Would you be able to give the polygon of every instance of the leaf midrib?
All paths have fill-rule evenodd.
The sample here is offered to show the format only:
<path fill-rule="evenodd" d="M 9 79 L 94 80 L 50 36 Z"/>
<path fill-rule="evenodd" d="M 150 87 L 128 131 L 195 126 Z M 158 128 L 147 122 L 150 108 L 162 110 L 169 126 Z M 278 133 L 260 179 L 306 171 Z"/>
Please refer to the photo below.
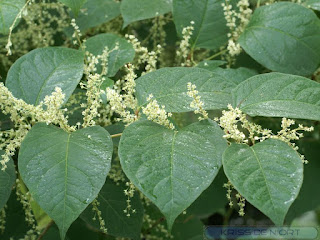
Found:
<path fill-rule="evenodd" d="M 67 185 L 68 169 L 68 160 L 69 150 L 70 140 L 71 134 L 69 134 L 67 139 L 66 146 L 65 164 L 65 186 L 64 199 L 64 203 L 63 218 L 63 222 L 62 231 L 65 232 L 65 226 L 66 210 L 66 201 L 67 189 Z"/>

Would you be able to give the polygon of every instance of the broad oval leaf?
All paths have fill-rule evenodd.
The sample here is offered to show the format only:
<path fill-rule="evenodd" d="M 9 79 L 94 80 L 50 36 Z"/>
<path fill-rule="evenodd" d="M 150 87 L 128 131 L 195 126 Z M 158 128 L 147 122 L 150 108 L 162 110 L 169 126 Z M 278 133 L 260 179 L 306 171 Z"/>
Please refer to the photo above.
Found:
<path fill-rule="evenodd" d="M 301 187 L 303 179 L 303 163 L 297 152 L 290 147 L 287 143 L 274 139 L 269 139 L 262 142 L 258 143 L 251 147 L 244 144 L 232 144 L 225 152 L 223 156 L 223 167 L 227 177 L 238 192 L 249 202 L 272 220 L 277 225 L 281 225 L 289 208 L 297 196 Z"/>
<path fill-rule="evenodd" d="M 81 79 L 83 74 L 84 56 L 82 52 L 77 50 L 58 47 L 50 47 L 44 48 L 36 49 L 19 58 L 11 67 L 7 76 L 6 85 L 16 98 L 20 98 L 30 104 L 37 105 L 43 100 L 45 96 L 49 95 L 54 91 L 55 87 L 60 87 L 65 95 L 65 102 L 67 101 L 78 84 Z"/>
<path fill-rule="evenodd" d="M 71 224 L 81 213 L 96 197 L 104 184 L 110 168 L 113 147 L 111 138 L 108 132 L 100 126 L 96 126 L 82 129 L 72 133 L 68 133 L 57 127 L 44 124 L 45 123 L 37 123 L 30 131 L 25 138 L 21 145 L 18 164 L 20 173 L 22 178 L 34 199 L 47 214 L 53 219 L 60 229 L 61 238 L 64 239 L 66 232 Z"/>
<path fill-rule="evenodd" d="M 213 181 L 221 165 L 221 160 L 223 152 L 227 146 L 226 140 L 222 137 L 223 133 L 219 126 L 215 122 L 211 121 L 203 121 L 192 124 L 178 131 L 174 131 L 150 121 L 139 121 L 132 124 L 124 130 L 119 146 L 119 155 L 121 164 L 125 173 L 132 183 L 158 207 L 165 217 L 169 228 L 171 228 L 173 223 L 177 216 L 191 204 Z"/>
<path fill-rule="evenodd" d="M 125 27 L 129 24 L 136 21 L 152 18 L 170 12 L 172 8 L 172 0 L 151 0 L 153 1 L 147 0 L 122 0 L 121 3 L 120 9 L 123 19 L 124 19 L 123 28 Z"/>
<path fill-rule="evenodd" d="M 124 39 L 116 35 L 107 33 L 105 34 L 100 34 L 90 38 L 86 42 L 86 50 L 93 54 L 97 56 L 102 54 L 105 47 L 108 47 L 109 52 L 110 51 L 115 48 L 116 44 L 119 46 L 117 50 L 113 50 L 108 56 L 108 65 L 107 76 L 111 77 L 115 75 L 120 68 L 126 63 L 130 62 L 134 59 L 135 53 L 133 46 Z M 99 71 L 101 71 L 101 67 L 99 64 Z"/>
<path fill-rule="evenodd" d="M 139 195 L 136 192 L 133 198 L 130 198 L 132 207 L 130 208 L 135 209 L 135 213 L 130 213 L 130 218 L 124 211 L 127 207 L 127 196 L 123 193 L 128 187 L 123 183 L 116 183 L 108 179 L 102 188 L 97 198 L 100 204 L 98 209 L 101 211 L 101 215 L 105 222 L 106 227 L 109 235 L 119 237 L 123 237 L 135 239 L 140 239 L 141 230 L 144 211 Z M 95 214 L 92 210 L 92 206 L 89 206 L 81 216 L 84 221 L 98 229 L 99 229 L 99 222 L 92 220 Z"/>
<path fill-rule="evenodd" d="M 190 22 L 194 20 L 194 30 L 191 39 L 192 43 L 192 47 L 198 47 L 210 49 L 217 49 L 226 43 L 228 39 L 227 36 L 229 29 L 226 25 L 226 21 L 223 12 L 223 8 L 221 4 L 224 3 L 224 0 L 173 0 L 173 12 L 174 22 L 179 36 L 182 37 L 182 32 L 183 28 L 191 25 Z"/>
<path fill-rule="evenodd" d="M 87 1 L 82 8 L 86 10 L 84 12 L 80 12 L 77 18 L 75 19 L 77 24 L 78 25 L 80 30 L 83 31 L 87 30 L 92 27 L 94 27 L 107 22 L 111 20 L 120 15 L 120 3 L 113 0 L 87 0 Z M 75 31 L 71 27 L 71 32 Z"/>
<path fill-rule="evenodd" d="M 271 70 L 276 71 L 306 76 L 311 74 L 318 68 L 320 61 L 320 21 L 313 11 L 297 4 L 286 2 L 282 2 L 260 7 L 256 9 L 249 23 L 239 39 L 240 44 L 248 54 L 258 62 Z"/>
<path fill-rule="evenodd" d="M 209 110 L 226 108 L 229 103 L 231 103 L 231 90 L 236 87 L 236 84 L 232 81 L 210 71 L 199 68 L 190 68 L 176 67 L 174 68 L 163 68 L 147 74 L 136 80 L 136 95 L 140 106 L 146 105 L 149 94 L 152 94 L 159 104 L 165 106 L 166 111 L 171 112 L 186 112 L 195 110 L 189 106 L 193 99 L 187 95 L 187 84 L 190 82 L 196 85 L 201 99 L 204 103 L 204 108 Z"/>
<path fill-rule="evenodd" d="M 63 3 L 70 8 L 71 8 L 71 9 L 76 16 L 77 16 L 80 10 L 83 6 L 87 0 L 58 0 Z"/>
<path fill-rule="evenodd" d="M 25 4 L 25 1 L 23 0 L 0 0 L 0 34 L 7 34 L 9 33 L 9 29 L 13 23 L 16 17 L 19 13 Z"/>
<path fill-rule="evenodd" d="M 293 75 L 278 73 L 268 73 L 266 74 L 261 74 L 250 78 L 238 85 L 233 92 L 233 103 L 235 107 L 239 107 L 242 111 L 252 116 L 282 117 L 297 118 L 315 120 L 320 120 L 320 83 L 311 80 L 303 77 Z"/>
<path fill-rule="evenodd" d="M 14 164 L 12 159 L 10 157 L 10 161 L 7 163 L 7 167 L 5 170 L 1 170 L 1 164 L 0 167 L 0 210 L 4 207 L 8 200 L 10 196 L 12 189 L 13 186 L 15 182 L 16 177 Z M 0 159 L 3 157 L 1 157 L 5 152 L 1 150 L 0 150 Z"/>

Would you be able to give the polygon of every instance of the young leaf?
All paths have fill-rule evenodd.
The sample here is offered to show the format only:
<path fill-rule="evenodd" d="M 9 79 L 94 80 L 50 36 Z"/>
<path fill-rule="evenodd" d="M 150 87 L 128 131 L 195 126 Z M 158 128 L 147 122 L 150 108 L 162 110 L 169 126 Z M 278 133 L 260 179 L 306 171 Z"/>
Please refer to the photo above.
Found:
<path fill-rule="evenodd" d="M 87 0 L 58 0 L 63 3 L 70 8 L 71 8 L 71 9 L 76 16 L 78 15 L 80 10 Z"/>
<path fill-rule="evenodd" d="M 223 12 L 223 8 L 221 4 L 225 1 L 223 0 L 173 0 L 173 12 L 174 22 L 179 36 L 182 37 L 182 32 L 183 28 L 191 25 L 190 22 L 194 20 L 194 30 L 191 39 L 192 43 L 192 47 L 197 47 L 211 49 L 217 49 L 226 43 L 228 39 L 227 36 L 229 29 L 226 25 L 226 21 Z"/>
<path fill-rule="evenodd" d="M 19 58 L 11 67 L 7 76 L 6 85 L 16 98 L 20 98 L 30 104 L 37 105 L 43 100 L 45 96 L 49 95 L 54 91 L 55 87 L 60 87 L 65 95 L 65 102 L 67 101 L 78 84 L 83 74 L 84 57 L 82 52 L 77 50 L 58 47 L 50 47 L 46 48 L 36 49 Z"/>
<path fill-rule="evenodd" d="M 227 177 L 238 192 L 250 203 L 266 215 L 277 225 L 283 224 L 286 213 L 298 194 L 303 180 L 303 164 L 297 152 L 290 147 L 287 143 L 274 139 L 269 139 L 262 142 L 258 143 L 251 147 L 244 144 L 232 144 L 225 152 L 223 156 L 223 167 Z"/>
<path fill-rule="evenodd" d="M 124 64 L 132 61 L 135 55 L 135 50 L 134 52 L 133 46 L 124 39 L 116 35 L 107 33 L 105 34 L 100 34 L 90 38 L 86 42 L 86 50 L 93 54 L 97 56 L 98 55 L 102 54 L 105 47 L 108 47 L 109 52 L 116 47 L 116 44 L 118 44 L 118 49 L 112 51 L 108 56 L 108 65 L 107 76 L 111 77 L 115 75 L 117 72 Z M 101 71 L 101 67 L 99 64 L 99 71 Z"/>
<path fill-rule="evenodd" d="M 218 172 L 221 165 L 221 160 L 222 154 L 228 145 L 223 137 L 223 132 L 215 122 L 211 121 L 205 121 L 197 122 L 186 127 L 178 132 L 166 128 L 150 121 L 139 121 L 132 124 L 125 129 L 121 138 L 119 148 L 119 155 L 121 164 L 125 173 L 132 183 L 158 207 L 165 217 L 169 228 L 171 228 L 173 223 L 177 216 L 191 204 L 212 182 Z"/>
<path fill-rule="evenodd" d="M 250 78 L 238 85 L 233 92 L 233 103 L 235 107 L 239 107 L 242 111 L 252 116 L 282 117 L 308 119 L 313 120 L 320 120 L 320 84 L 307 78 L 293 75 L 278 73 L 269 73 L 265 74 L 261 74 Z"/>
<path fill-rule="evenodd" d="M 199 95 L 204 103 L 204 108 L 208 110 L 227 108 L 227 104 L 231 102 L 231 90 L 236 87 L 236 84 L 230 80 L 210 71 L 199 68 L 190 68 L 177 67 L 173 68 L 163 68 L 147 74 L 136 80 L 136 93 L 139 105 L 146 105 L 149 94 L 153 95 L 160 105 L 165 105 L 166 111 L 173 112 L 186 112 L 195 110 L 189 106 L 192 100 L 187 94 L 187 83 L 190 82 L 196 85 L 199 92 Z"/>
<path fill-rule="evenodd" d="M 288 2 L 280 2 L 257 8 L 254 13 L 247 27 L 240 37 L 239 42 L 246 52 L 259 63 L 272 70 L 287 73 L 306 76 L 310 75 L 318 68 L 320 61 L 320 21 L 313 11 L 300 5 Z"/>
<path fill-rule="evenodd" d="M 12 159 L 9 159 L 11 160 L 7 163 L 7 167 L 4 171 L 0 169 L 0 210 L 4 207 L 10 196 L 12 189 L 13 185 L 15 182 L 16 177 L 14 164 Z M 1 155 L 3 155 L 5 152 L 1 150 L 0 151 L 0 159 L 2 158 Z M 0 167 L 1 169 L 1 164 Z"/>
<path fill-rule="evenodd" d="M 23 141 L 20 149 L 18 165 L 21 176 L 32 196 L 44 211 L 53 219 L 60 229 L 61 238 L 64 239 L 66 232 L 71 224 L 81 213 L 97 196 L 105 181 L 110 167 L 113 148 L 111 138 L 108 132 L 101 127 L 97 126 L 82 129 L 72 133 L 68 133 L 59 128 L 42 123 L 38 123 L 32 128 Z"/>
<path fill-rule="evenodd" d="M 140 199 L 137 193 L 135 194 L 133 198 L 130 198 L 131 210 L 135 209 L 135 213 L 130 213 L 130 218 L 124 211 L 127 207 L 127 197 L 123 192 L 128 188 L 124 183 L 116 184 L 111 180 L 107 180 L 100 192 L 97 199 L 100 203 L 99 208 L 102 217 L 105 221 L 106 227 L 108 230 L 108 234 L 113 236 L 127 238 L 140 239 L 140 234 L 142 225 L 143 215 L 144 210 Z M 99 229 L 99 222 L 92 220 L 95 214 L 92 210 L 92 206 L 88 206 L 88 207 L 85 211 L 81 216 L 82 219 L 89 224 Z"/>
<path fill-rule="evenodd" d="M 107 22 L 111 20 L 120 15 L 120 3 L 113 0 L 87 0 L 87 1 L 82 8 L 87 10 L 83 13 L 81 11 L 76 19 L 75 19 L 77 24 L 79 27 L 80 31 L 84 31 L 90 29 L 88 28 L 94 27 Z"/>
<path fill-rule="evenodd" d="M 172 0 L 151 0 L 153 1 L 147 0 L 122 0 L 121 2 L 121 6 L 120 8 L 123 19 L 124 19 L 123 28 L 127 26 L 129 24 L 136 21 L 152 18 L 170 12 L 172 8 Z"/>
<path fill-rule="evenodd" d="M 25 4 L 25 1 L 23 0 L 14 0 L 16 1 L 8 0 L 0 0 L 0 34 L 7 34 L 9 33 L 9 29 L 13 23 L 16 17 L 19 13 Z"/>

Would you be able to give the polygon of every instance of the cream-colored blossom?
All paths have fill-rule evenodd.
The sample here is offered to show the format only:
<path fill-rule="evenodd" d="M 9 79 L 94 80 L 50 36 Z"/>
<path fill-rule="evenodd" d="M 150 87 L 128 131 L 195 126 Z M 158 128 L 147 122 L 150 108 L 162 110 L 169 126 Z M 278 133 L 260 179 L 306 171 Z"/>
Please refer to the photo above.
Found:
<path fill-rule="evenodd" d="M 204 110 L 203 105 L 205 104 L 201 101 L 201 97 L 200 97 L 198 92 L 196 89 L 196 85 L 195 85 L 190 82 L 187 84 L 187 88 L 188 92 L 187 91 L 188 96 L 192 97 L 193 99 L 194 100 L 190 103 L 190 107 L 195 109 L 194 113 L 196 114 L 200 114 L 203 116 L 198 118 L 200 120 L 208 119 L 208 113 Z"/>
<path fill-rule="evenodd" d="M 181 66 L 191 66 L 192 64 L 190 60 L 188 57 L 190 50 L 190 41 L 194 30 L 194 26 L 192 26 L 196 23 L 193 21 L 190 22 L 191 25 L 184 28 L 183 27 L 182 34 L 182 39 L 176 52 L 177 60 L 177 62 L 181 64 Z"/>

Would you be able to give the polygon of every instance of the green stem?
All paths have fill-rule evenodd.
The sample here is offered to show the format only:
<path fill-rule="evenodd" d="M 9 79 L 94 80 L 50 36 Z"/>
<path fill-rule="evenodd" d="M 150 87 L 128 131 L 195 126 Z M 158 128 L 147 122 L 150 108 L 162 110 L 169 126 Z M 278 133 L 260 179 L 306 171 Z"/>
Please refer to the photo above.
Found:
<path fill-rule="evenodd" d="M 216 57 L 221 55 L 227 51 L 227 49 L 225 49 L 213 55 L 206 59 L 204 60 L 210 60 L 216 58 Z"/>

